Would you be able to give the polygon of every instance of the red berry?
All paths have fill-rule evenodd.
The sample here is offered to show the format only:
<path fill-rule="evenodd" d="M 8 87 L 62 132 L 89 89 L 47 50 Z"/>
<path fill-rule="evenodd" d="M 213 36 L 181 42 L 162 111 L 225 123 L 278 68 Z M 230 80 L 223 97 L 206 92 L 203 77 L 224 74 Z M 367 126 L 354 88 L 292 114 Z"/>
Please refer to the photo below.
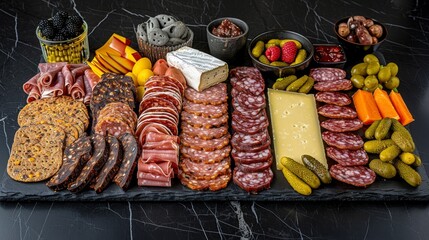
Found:
<path fill-rule="evenodd" d="M 283 62 L 290 64 L 294 62 L 297 52 L 297 48 L 296 44 L 292 41 L 285 43 L 282 48 L 282 54 L 281 58 Z"/>
<path fill-rule="evenodd" d="M 281 54 L 281 50 L 280 47 L 276 46 L 272 46 L 265 50 L 265 55 L 270 62 L 276 61 L 280 58 Z"/>

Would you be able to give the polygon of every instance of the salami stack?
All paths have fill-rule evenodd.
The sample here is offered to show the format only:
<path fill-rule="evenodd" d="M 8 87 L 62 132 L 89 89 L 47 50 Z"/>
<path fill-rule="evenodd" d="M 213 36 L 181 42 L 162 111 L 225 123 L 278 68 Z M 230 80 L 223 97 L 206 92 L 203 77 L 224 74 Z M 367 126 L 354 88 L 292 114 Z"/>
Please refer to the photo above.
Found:
<path fill-rule="evenodd" d="M 349 106 L 352 102 L 351 98 L 345 93 L 340 91 L 350 90 L 352 87 L 350 80 L 345 79 L 346 73 L 344 70 L 335 68 L 317 68 L 311 69 L 310 74 L 317 82 L 314 87 L 318 92 L 315 97 L 317 101 L 324 104 L 318 108 L 318 113 L 327 119 L 321 122 L 321 127 L 327 130 L 322 133 L 322 138 L 327 145 L 326 152 L 327 156 L 338 163 L 330 167 L 330 175 L 339 181 L 355 186 L 364 187 L 372 184 L 375 180 L 375 173 L 370 169 L 364 166 L 368 163 L 368 156 L 363 147 L 364 143 L 362 139 L 356 132 L 363 127 L 363 123 L 357 118 L 357 114 L 355 110 Z"/>
<path fill-rule="evenodd" d="M 231 154 L 234 160 L 236 166 L 233 173 L 233 180 L 239 187 L 250 193 L 255 193 L 269 188 L 273 177 L 273 173 L 271 169 L 272 157 L 270 146 L 271 140 L 267 129 L 269 122 L 266 112 L 266 101 L 264 93 L 265 84 L 261 74 L 256 68 L 248 67 L 238 67 L 230 71 L 230 80 L 233 88 L 231 92 L 233 109 L 232 116 L 232 126 L 234 133 L 231 140 L 232 150 Z"/>
<path fill-rule="evenodd" d="M 152 76 L 145 84 L 145 93 L 139 107 L 139 115 L 136 134 L 141 148 L 141 155 L 138 162 L 138 172 L 137 177 L 139 186 L 147 186 L 170 187 L 172 178 L 178 173 L 179 151 L 178 124 L 183 102 L 182 98 L 186 87 L 186 82 L 167 76 Z"/>
<path fill-rule="evenodd" d="M 193 190 L 204 190 L 209 189 L 212 191 L 220 190 L 226 187 L 231 178 L 230 154 L 231 150 L 230 143 L 230 135 L 228 131 L 228 104 L 227 87 L 225 83 L 220 83 L 200 92 L 190 88 L 185 89 L 185 96 L 181 118 L 181 132 L 180 136 L 181 148 L 181 157 L 179 165 L 179 178 L 182 184 Z"/>

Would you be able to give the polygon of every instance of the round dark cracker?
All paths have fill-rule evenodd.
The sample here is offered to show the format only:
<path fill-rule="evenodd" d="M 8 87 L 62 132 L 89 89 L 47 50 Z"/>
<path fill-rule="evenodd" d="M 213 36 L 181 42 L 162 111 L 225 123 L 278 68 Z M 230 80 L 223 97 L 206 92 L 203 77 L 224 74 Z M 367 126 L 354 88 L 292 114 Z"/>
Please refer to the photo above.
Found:
<path fill-rule="evenodd" d="M 29 182 L 36 182 L 45 180 L 54 175 L 58 171 L 62 164 L 63 144 L 66 136 L 63 130 L 57 126 L 49 124 L 35 124 L 22 127 L 16 131 L 10 155 L 8 162 L 7 171 L 10 177 L 16 181 Z"/>

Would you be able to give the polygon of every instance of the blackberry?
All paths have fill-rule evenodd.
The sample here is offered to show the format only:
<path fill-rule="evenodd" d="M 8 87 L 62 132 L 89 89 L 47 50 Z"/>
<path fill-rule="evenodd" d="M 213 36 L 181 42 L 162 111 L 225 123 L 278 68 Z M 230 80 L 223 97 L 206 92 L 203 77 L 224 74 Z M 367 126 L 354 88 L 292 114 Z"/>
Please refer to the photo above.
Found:
<path fill-rule="evenodd" d="M 68 18 L 68 13 L 65 12 L 60 10 L 52 17 L 52 22 L 55 29 L 61 29 L 64 25 L 66 21 Z"/>
<path fill-rule="evenodd" d="M 71 15 L 70 17 L 69 15 L 69 20 L 75 24 L 75 25 L 80 27 L 81 26 L 83 25 L 83 20 L 80 16 L 76 15 Z"/>
<path fill-rule="evenodd" d="M 54 36 L 53 40 L 56 41 L 62 41 L 66 40 L 66 38 L 63 34 L 59 33 L 58 33 Z"/>
<path fill-rule="evenodd" d="M 55 33 L 53 26 L 51 21 L 47 20 L 41 20 L 38 26 L 42 36 L 49 40 L 50 40 L 54 37 Z"/>
<path fill-rule="evenodd" d="M 82 32 L 82 26 L 81 24 L 79 25 L 73 22 L 74 21 L 70 18 L 66 21 L 65 28 L 71 37 L 75 37 L 79 36 Z"/>
<path fill-rule="evenodd" d="M 73 36 L 71 36 L 71 35 L 64 26 L 63 28 L 59 29 L 58 32 L 60 35 L 64 36 L 65 39 L 73 38 Z"/>

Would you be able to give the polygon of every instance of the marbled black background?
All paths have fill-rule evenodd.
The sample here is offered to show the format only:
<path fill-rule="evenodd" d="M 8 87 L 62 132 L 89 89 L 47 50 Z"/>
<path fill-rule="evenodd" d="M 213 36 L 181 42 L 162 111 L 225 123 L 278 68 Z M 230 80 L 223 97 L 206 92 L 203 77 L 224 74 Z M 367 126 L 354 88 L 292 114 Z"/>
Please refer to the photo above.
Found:
<path fill-rule="evenodd" d="M 409 125 L 427 172 L 429 165 L 428 139 L 429 133 L 429 34 L 429 9 L 427 1 L 382 1 L 309 1 L 276 0 L 250 1 L 166 1 L 52 1 L 46 0 L 24 1 L 1 0 L 0 7 L 0 170 L 4 171 L 15 131 L 18 127 L 16 120 L 17 112 L 24 106 L 26 97 L 21 88 L 23 83 L 37 72 L 37 64 L 43 61 L 35 30 L 39 20 L 50 17 L 57 7 L 83 16 L 89 26 L 89 39 L 91 52 L 101 46 L 114 31 L 133 40 L 133 46 L 137 48 L 134 30 L 138 24 L 160 13 L 171 14 L 188 24 L 196 34 L 193 47 L 207 51 L 205 26 L 217 17 L 232 16 L 246 21 L 250 28 L 249 40 L 261 32 L 276 29 L 286 29 L 298 32 L 308 37 L 313 43 L 326 42 L 336 42 L 333 26 L 336 20 L 349 15 L 363 15 L 374 18 L 384 23 L 390 34 L 379 50 L 387 60 L 399 64 L 400 91 L 417 121 Z M 0 239 L 225 239 L 429 239 L 429 204 L 424 202 L 248 202 L 100 202 L 0 202 Z M 248 64 L 248 58 L 244 57 L 236 63 Z"/>

